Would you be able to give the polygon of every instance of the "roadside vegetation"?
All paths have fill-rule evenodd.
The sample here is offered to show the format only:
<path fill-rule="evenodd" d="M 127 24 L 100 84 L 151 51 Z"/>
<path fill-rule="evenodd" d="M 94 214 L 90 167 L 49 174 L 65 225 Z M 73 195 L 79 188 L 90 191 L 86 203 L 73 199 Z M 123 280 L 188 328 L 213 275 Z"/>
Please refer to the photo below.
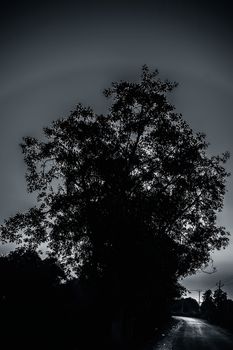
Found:
<path fill-rule="evenodd" d="M 212 251 L 226 247 L 229 233 L 217 223 L 217 213 L 222 210 L 228 173 L 224 166 L 230 154 L 210 156 L 205 134 L 194 132 L 169 100 L 169 95 L 178 84 L 160 79 L 158 71 L 150 71 L 147 66 L 143 66 L 140 78 L 137 82 L 122 81 L 113 83 L 103 94 L 110 100 L 108 114 L 97 114 L 90 108 L 79 104 L 66 117 L 58 119 L 45 129 L 41 140 L 34 137 L 25 137 L 21 145 L 26 167 L 26 179 L 28 192 L 34 194 L 36 205 L 24 212 L 19 212 L 7 219 L 0 227 L 1 242 L 14 242 L 20 248 L 1 260 L 3 281 L 1 305 L 9 332 L 7 337 L 12 342 L 11 334 L 17 331 L 19 341 L 22 337 L 23 347 L 30 346 L 29 337 L 55 343 L 51 348 L 72 349 L 90 348 L 94 345 L 101 348 L 128 349 L 138 347 L 169 319 L 171 303 L 182 295 L 183 289 L 179 282 L 180 278 L 192 274 L 208 265 Z M 22 316 L 26 316 L 26 323 L 22 322 Z M 47 251 L 40 252 L 42 245 Z"/>

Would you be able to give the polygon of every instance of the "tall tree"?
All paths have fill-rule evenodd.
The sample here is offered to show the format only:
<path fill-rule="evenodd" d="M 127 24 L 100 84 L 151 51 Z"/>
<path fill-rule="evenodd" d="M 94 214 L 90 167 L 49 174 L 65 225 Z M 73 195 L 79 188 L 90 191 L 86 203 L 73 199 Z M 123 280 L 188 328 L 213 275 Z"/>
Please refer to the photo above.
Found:
<path fill-rule="evenodd" d="M 224 165 L 228 157 L 228 153 L 218 156 L 209 156 L 205 135 L 194 132 L 169 102 L 167 96 L 178 84 L 160 80 L 158 71 L 152 72 L 144 65 L 139 83 L 122 81 L 115 83 L 103 92 L 112 102 L 107 115 L 99 115 L 80 104 L 66 117 L 53 122 L 51 126 L 44 128 L 44 139 L 40 141 L 32 137 L 25 137 L 21 146 L 27 168 L 26 178 L 28 191 L 37 193 L 37 205 L 24 213 L 19 213 L 7 220 L 1 227 L 1 237 L 3 241 L 13 241 L 37 249 L 42 243 L 46 243 L 51 255 L 55 255 L 67 266 L 72 266 L 80 276 L 87 278 L 105 278 L 113 287 L 114 292 L 118 295 L 128 295 L 128 300 L 133 300 L 132 295 L 147 295 L 146 301 L 156 294 L 158 300 L 167 300 L 173 295 L 178 278 L 194 272 L 199 268 L 208 263 L 211 251 L 225 247 L 228 242 L 228 234 L 224 228 L 216 224 L 217 213 L 222 210 L 227 174 Z"/>
<path fill-rule="evenodd" d="M 213 300 L 216 307 L 218 311 L 222 311 L 223 308 L 225 303 L 226 303 L 227 299 L 227 294 L 228 293 L 224 292 L 220 287 L 214 291 Z"/>
<path fill-rule="evenodd" d="M 214 318 L 215 313 L 216 309 L 214 302 L 213 295 L 212 291 L 209 289 L 210 290 L 206 290 L 203 294 L 203 301 L 201 305 L 201 311 L 204 317 L 205 317 L 210 320 Z"/>
<path fill-rule="evenodd" d="M 195 134 L 179 114 L 174 112 L 174 108 L 167 100 L 167 93 L 173 90 L 176 84 L 159 80 L 157 71 L 151 73 L 145 65 L 142 71 L 141 81 L 137 83 L 121 82 L 112 84 L 112 88 L 105 90 L 105 96 L 113 98 L 108 116 L 96 115 L 90 108 L 86 108 L 79 104 L 69 117 L 54 121 L 52 126 L 44 129 L 45 141 L 40 141 L 31 137 L 25 137 L 22 148 L 27 169 L 26 178 L 29 192 L 38 192 L 38 205 L 25 213 L 19 213 L 8 219 L 1 229 L 1 239 L 24 243 L 36 248 L 42 243 L 47 242 L 51 251 L 68 261 L 82 262 L 96 259 L 99 271 L 105 268 L 105 259 L 117 254 L 135 242 L 143 242 L 146 236 L 170 241 L 179 255 L 178 275 L 183 275 L 193 271 L 209 261 L 209 251 L 227 245 L 227 234 L 224 228 L 216 226 L 216 213 L 222 209 L 227 173 L 223 166 L 228 157 L 227 152 L 221 156 L 208 157 L 206 150 L 208 145 L 203 134 L 199 133 Z"/>
<path fill-rule="evenodd" d="M 203 303 L 205 302 L 209 303 L 213 303 L 213 294 L 211 290 L 210 289 L 206 290 L 203 294 Z"/>

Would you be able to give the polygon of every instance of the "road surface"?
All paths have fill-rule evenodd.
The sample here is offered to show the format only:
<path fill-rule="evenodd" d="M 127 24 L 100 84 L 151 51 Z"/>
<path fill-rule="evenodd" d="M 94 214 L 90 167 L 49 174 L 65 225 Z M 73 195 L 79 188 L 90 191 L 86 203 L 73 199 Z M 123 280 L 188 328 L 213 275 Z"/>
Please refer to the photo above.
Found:
<path fill-rule="evenodd" d="M 208 322 L 200 319 L 185 317 L 175 317 L 174 318 L 179 322 L 171 330 L 169 334 L 164 337 L 157 345 L 152 347 L 151 350 L 218 350 L 233 350 L 233 335 L 229 332 L 225 330 L 220 327 L 209 324 Z"/>

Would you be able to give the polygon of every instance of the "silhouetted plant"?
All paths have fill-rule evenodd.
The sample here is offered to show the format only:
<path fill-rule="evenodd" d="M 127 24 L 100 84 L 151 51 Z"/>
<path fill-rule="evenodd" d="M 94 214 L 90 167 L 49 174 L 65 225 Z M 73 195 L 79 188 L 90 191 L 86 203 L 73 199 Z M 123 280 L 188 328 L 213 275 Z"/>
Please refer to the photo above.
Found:
<path fill-rule="evenodd" d="M 44 128 L 44 140 L 40 141 L 32 137 L 25 137 L 21 146 L 27 168 L 26 179 L 29 192 L 37 192 L 37 205 L 25 213 L 19 213 L 7 220 L 1 228 L 1 237 L 3 241 L 13 241 L 37 249 L 42 243 L 46 243 L 52 256 L 56 256 L 67 269 L 73 269 L 80 279 L 94 281 L 102 291 L 102 305 L 112 305 L 104 309 L 112 314 L 116 324 L 118 319 L 131 325 L 141 318 L 146 309 L 149 322 L 155 317 L 160 318 L 167 308 L 169 302 L 179 291 L 178 278 L 194 272 L 208 263 L 211 250 L 223 248 L 228 243 L 227 232 L 216 224 L 216 213 L 222 209 L 225 190 L 225 182 L 228 175 L 224 167 L 228 154 L 210 157 L 207 152 L 208 145 L 203 134 L 194 132 L 167 100 L 167 94 L 173 90 L 177 84 L 160 80 L 157 71 L 151 73 L 145 65 L 142 70 L 141 81 L 132 83 L 123 81 L 112 84 L 111 88 L 104 91 L 105 96 L 111 99 L 112 103 L 107 115 L 97 115 L 91 109 L 78 104 L 69 116 L 53 122 L 51 126 Z"/>
<path fill-rule="evenodd" d="M 201 308 L 202 316 L 207 319 L 213 322 L 232 329 L 233 325 L 233 302 L 232 300 L 227 298 L 227 293 L 225 292 L 220 288 L 219 288 L 214 291 L 214 294 L 211 290 L 207 290 L 203 295 L 203 302 L 201 306 Z"/>
<path fill-rule="evenodd" d="M 175 301 L 172 306 L 171 310 L 174 315 L 196 316 L 200 315 L 199 314 L 199 306 L 198 302 L 194 299 L 189 297 L 190 298 L 182 298 Z"/>
<path fill-rule="evenodd" d="M 213 300 L 216 307 L 216 309 L 220 311 L 223 307 L 223 306 L 227 299 L 227 293 L 225 292 L 220 288 L 219 288 L 215 290 L 213 296 Z"/>
<path fill-rule="evenodd" d="M 35 251 L 22 249 L 18 249 L 7 256 L 0 257 L 0 274 L 1 278 L 0 291 L 0 308 L 2 321 L 1 332 L 2 332 L 1 341 L 9 349 L 14 349 L 17 347 L 26 349 L 35 348 L 33 349 L 41 348 L 41 343 L 37 339 L 43 336 L 43 347 L 47 348 L 49 340 L 55 345 L 59 337 L 56 334 L 51 328 L 56 329 L 61 323 L 64 325 L 62 318 L 63 310 L 62 310 L 65 300 L 60 296 L 61 281 L 65 279 L 65 275 L 59 264 L 52 258 L 42 259 Z M 64 333 L 64 327 L 61 329 Z"/>
<path fill-rule="evenodd" d="M 216 307 L 213 298 L 213 294 L 211 290 L 206 290 L 203 294 L 203 301 L 201 305 L 201 312 L 202 314 L 206 319 L 213 320 L 216 312 Z"/>

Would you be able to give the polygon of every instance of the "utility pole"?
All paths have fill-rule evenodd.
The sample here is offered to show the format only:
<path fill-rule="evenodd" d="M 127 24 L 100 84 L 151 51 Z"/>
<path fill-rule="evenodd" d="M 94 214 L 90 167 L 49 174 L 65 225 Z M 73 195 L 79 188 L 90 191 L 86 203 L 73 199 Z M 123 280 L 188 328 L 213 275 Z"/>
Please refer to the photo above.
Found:
<path fill-rule="evenodd" d="M 220 279 L 218 283 L 216 283 L 216 285 L 218 288 L 216 292 L 218 293 L 215 296 L 215 301 L 217 308 L 217 309 L 221 309 L 222 303 L 222 292 L 221 288 L 225 285 L 221 283 L 221 281 Z"/>
<path fill-rule="evenodd" d="M 221 280 L 219 280 L 219 282 L 215 285 L 217 286 L 219 291 L 220 291 L 220 289 L 225 285 L 221 283 Z"/>
<path fill-rule="evenodd" d="M 198 302 L 200 308 L 201 299 L 200 301 L 201 297 L 201 294 L 202 290 L 191 290 L 189 291 L 194 291 L 198 292 Z"/>

